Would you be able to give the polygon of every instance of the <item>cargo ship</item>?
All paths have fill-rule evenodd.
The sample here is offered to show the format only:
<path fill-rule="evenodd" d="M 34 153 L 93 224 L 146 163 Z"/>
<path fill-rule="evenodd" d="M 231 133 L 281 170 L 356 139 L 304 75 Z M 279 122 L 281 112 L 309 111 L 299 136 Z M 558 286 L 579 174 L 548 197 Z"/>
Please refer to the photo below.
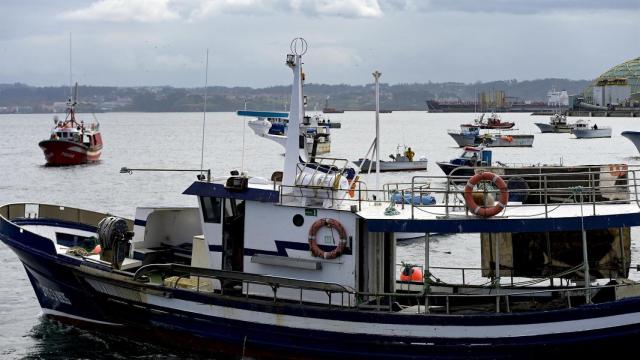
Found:
<path fill-rule="evenodd" d="M 500 106 L 479 107 L 477 103 L 472 101 L 448 101 L 426 100 L 427 108 L 428 112 L 438 113 L 461 112 L 459 113 L 488 112 L 502 113 L 505 112 L 537 112 L 552 113 L 557 110 L 557 107 L 550 106 L 543 102 L 535 102 L 527 103 L 521 102 L 505 103 Z"/>

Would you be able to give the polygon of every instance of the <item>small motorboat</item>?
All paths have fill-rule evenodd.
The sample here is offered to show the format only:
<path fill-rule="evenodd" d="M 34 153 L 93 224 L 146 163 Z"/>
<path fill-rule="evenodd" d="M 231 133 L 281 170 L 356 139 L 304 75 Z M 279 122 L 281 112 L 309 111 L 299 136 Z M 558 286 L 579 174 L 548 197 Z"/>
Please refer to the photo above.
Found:
<path fill-rule="evenodd" d="M 478 118 L 473 121 L 475 125 L 471 125 L 467 124 L 462 126 L 476 126 L 482 129 L 502 129 L 504 130 L 513 128 L 516 124 L 512 122 L 506 122 L 502 121 L 499 115 L 493 112 L 485 121 L 483 114 Z"/>
<path fill-rule="evenodd" d="M 428 161 L 426 157 L 422 157 L 418 160 L 413 160 L 414 154 L 410 147 L 405 146 L 403 152 L 400 151 L 400 146 L 398 146 L 395 155 L 390 153 L 389 157 L 392 161 L 380 161 L 380 172 L 418 171 L 427 170 Z M 376 161 L 373 161 L 367 158 L 361 158 L 358 160 L 352 162 L 364 172 L 376 171 Z"/>
<path fill-rule="evenodd" d="M 462 125 L 460 131 L 450 130 L 448 133 L 460 147 L 471 146 L 500 147 L 530 147 L 533 145 L 534 135 L 530 134 L 512 134 L 507 135 L 500 133 L 487 133 L 481 134 L 479 126 Z"/>
<path fill-rule="evenodd" d="M 571 133 L 576 136 L 577 139 L 584 138 L 610 138 L 612 130 L 611 127 L 603 127 L 605 126 L 598 127 L 596 123 L 592 126 L 589 125 L 589 122 L 581 119 L 575 123 L 575 127 L 571 129 Z"/>
<path fill-rule="evenodd" d="M 56 166 L 75 165 L 98 161 L 100 157 L 103 144 L 99 128 L 99 122 L 92 123 L 86 127 L 84 121 L 77 122 L 75 115 L 75 108 L 77 104 L 77 82 L 76 84 L 74 94 L 67 102 L 67 113 L 65 121 L 54 120 L 55 125 L 51 132 L 50 138 L 39 142 L 39 147 L 43 150 L 47 165 Z"/>
<path fill-rule="evenodd" d="M 481 147 L 476 147 L 469 146 L 464 147 L 463 151 L 458 157 L 445 162 L 436 162 L 436 163 L 446 175 L 450 175 L 456 168 L 455 176 L 471 176 L 475 174 L 474 168 L 479 167 L 488 167 L 492 166 L 492 151 Z"/>
<path fill-rule="evenodd" d="M 540 129 L 542 133 L 567 133 L 571 132 L 571 129 L 575 127 L 575 124 L 571 124 L 567 122 L 567 118 L 566 115 L 557 113 L 550 117 L 550 123 L 534 123 Z"/>

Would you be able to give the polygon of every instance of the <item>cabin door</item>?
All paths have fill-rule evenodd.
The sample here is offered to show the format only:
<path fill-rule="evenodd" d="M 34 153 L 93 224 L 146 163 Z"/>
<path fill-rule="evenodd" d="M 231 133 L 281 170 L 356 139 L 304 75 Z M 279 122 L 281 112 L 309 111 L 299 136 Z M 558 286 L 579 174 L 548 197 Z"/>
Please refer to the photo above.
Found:
<path fill-rule="evenodd" d="M 235 199 L 224 199 L 224 212 L 223 231 L 222 246 L 223 250 L 222 255 L 222 270 L 243 271 L 244 255 L 244 234 L 245 212 L 245 204 L 243 200 Z"/>
<path fill-rule="evenodd" d="M 358 257 L 358 271 L 357 275 L 358 281 L 358 290 L 362 292 L 377 293 L 389 293 L 395 291 L 395 248 L 396 242 L 394 233 L 369 232 L 361 225 L 361 236 L 359 240 Z"/>

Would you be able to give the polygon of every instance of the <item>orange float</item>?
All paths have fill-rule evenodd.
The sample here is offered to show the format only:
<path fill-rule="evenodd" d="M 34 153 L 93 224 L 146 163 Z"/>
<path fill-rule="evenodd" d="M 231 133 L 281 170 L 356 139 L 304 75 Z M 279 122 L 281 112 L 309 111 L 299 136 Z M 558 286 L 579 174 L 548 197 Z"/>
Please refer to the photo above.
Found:
<path fill-rule="evenodd" d="M 347 242 L 347 237 L 345 229 L 338 220 L 325 218 L 316 221 L 310 226 L 308 239 L 311 252 L 316 257 L 320 257 L 326 259 L 334 259 L 340 256 L 345 250 Z M 328 252 L 323 251 L 317 244 L 316 235 L 320 228 L 325 227 L 334 228 L 339 233 L 340 240 L 336 248 Z"/>
<path fill-rule="evenodd" d="M 465 187 L 464 196 L 467 208 L 476 215 L 486 218 L 494 216 L 501 212 L 505 208 L 506 208 L 509 196 L 507 185 L 501 177 L 491 172 L 483 172 L 477 174 L 470 178 Z M 478 184 L 481 181 L 491 181 L 500 191 L 499 203 L 490 207 L 484 207 L 477 204 L 473 198 L 473 192 L 474 186 Z"/>
<path fill-rule="evenodd" d="M 415 266 L 405 266 L 400 275 L 400 281 L 406 282 L 410 281 L 417 282 L 422 282 L 423 280 L 423 276 L 422 271 L 419 267 Z"/>

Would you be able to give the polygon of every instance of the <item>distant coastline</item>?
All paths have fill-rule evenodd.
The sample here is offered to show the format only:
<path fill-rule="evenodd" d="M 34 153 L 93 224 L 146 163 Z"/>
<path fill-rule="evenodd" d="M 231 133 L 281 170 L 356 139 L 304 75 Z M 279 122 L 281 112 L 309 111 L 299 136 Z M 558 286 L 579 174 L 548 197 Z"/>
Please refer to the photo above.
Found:
<path fill-rule="evenodd" d="M 580 92 L 589 84 L 589 80 L 548 79 L 522 81 L 512 80 L 468 84 L 452 82 L 416 84 L 381 84 L 380 108 L 396 111 L 426 110 L 426 100 L 434 99 L 458 101 L 474 101 L 477 93 L 482 92 L 504 91 L 509 98 L 525 101 L 546 101 L 547 92 L 552 88 L 566 90 L 571 94 Z M 116 87 L 110 86 L 89 86 L 80 84 L 78 112 L 184 112 L 203 111 L 203 88 L 181 88 L 166 86 Z M 256 110 L 286 110 L 290 91 L 288 86 L 277 86 L 261 88 L 208 86 L 207 111 L 233 111 L 244 108 L 246 102 L 248 108 Z M 51 86 L 39 87 L 18 83 L 13 84 L 0 84 L 0 113 L 64 113 L 65 101 L 69 95 L 69 86 Z M 328 85 L 327 84 L 305 84 L 305 92 L 308 96 L 307 109 L 321 111 L 325 103 L 326 97 L 330 97 L 331 107 L 348 111 L 365 111 L 374 109 L 372 85 Z"/>

